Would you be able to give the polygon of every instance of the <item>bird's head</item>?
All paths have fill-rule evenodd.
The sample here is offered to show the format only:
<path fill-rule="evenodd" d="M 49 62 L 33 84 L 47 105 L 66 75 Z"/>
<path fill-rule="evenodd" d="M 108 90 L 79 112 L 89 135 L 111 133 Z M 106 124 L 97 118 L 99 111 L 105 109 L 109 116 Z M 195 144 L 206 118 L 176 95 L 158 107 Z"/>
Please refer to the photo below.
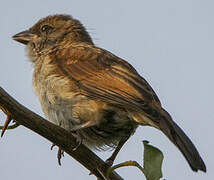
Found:
<path fill-rule="evenodd" d="M 37 56 L 41 54 L 53 49 L 54 48 L 62 48 L 73 43 L 84 43 L 93 44 L 92 40 L 88 33 L 82 24 L 77 20 L 68 15 L 51 15 L 53 16 L 48 16 L 40 20 L 34 25 L 32 27 L 25 31 L 23 31 L 13 36 L 12 38 L 17 41 L 23 44 L 27 45 L 27 49 L 28 53 L 32 58 L 30 59 L 36 59 L 32 57 L 34 56 L 39 57 Z"/>

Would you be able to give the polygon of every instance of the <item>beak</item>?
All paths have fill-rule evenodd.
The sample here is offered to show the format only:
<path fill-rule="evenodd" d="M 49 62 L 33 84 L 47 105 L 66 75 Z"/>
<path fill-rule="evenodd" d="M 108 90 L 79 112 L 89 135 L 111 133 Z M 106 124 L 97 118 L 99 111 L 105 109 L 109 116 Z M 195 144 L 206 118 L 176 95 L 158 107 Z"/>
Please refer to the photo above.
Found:
<path fill-rule="evenodd" d="M 30 42 L 29 41 L 33 40 L 31 39 L 36 35 L 32 33 L 28 30 L 26 31 L 24 31 L 17 34 L 13 36 L 12 35 L 13 40 L 14 40 L 26 45 Z"/>

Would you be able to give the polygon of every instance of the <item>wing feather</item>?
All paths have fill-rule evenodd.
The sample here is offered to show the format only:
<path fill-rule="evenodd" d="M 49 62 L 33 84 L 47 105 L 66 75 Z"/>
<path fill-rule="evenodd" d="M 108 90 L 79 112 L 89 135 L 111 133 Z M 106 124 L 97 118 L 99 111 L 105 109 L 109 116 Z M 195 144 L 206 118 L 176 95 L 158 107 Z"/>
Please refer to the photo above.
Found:
<path fill-rule="evenodd" d="M 160 102 L 157 96 L 146 80 L 141 77 L 137 72 L 130 64 L 107 51 L 93 46 L 77 46 L 68 48 L 61 52 L 67 56 L 63 56 L 59 53 L 56 57 L 56 60 L 60 70 L 70 79 L 76 83 L 77 91 L 81 90 L 82 94 L 91 98 L 106 102 L 113 105 L 123 107 L 129 108 L 136 111 L 141 111 L 145 109 L 144 113 L 153 112 L 151 111 L 153 103 L 159 106 L 161 106 Z M 61 59 L 60 57 L 67 57 L 65 59 Z"/>

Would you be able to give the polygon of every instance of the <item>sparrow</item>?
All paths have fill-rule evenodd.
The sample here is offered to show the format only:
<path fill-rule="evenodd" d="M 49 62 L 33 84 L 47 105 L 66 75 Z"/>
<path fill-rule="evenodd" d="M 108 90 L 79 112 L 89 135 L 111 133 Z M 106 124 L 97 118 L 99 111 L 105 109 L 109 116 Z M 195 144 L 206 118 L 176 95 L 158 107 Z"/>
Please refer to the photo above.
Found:
<path fill-rule="evenodd" d="M 135 131 L 139 125 L 146 126 L 151 126 L 162 131 L 181 152 L 194 172 L 200 170 L 206 172 L 206 167 L 199 153 L 196 148 L 188 137 L 183 131 L 172 119 L 169 113 L 163 108 L 159 99 L 152 88 L 144 78 L 140 76 L 132 65 L 108 51 L 97 46 L 93 43 L 92 39 L 80 21 L 68 15 L 60 14 L 48 16 L 40 20 L 30 28 L 11 37 L 26 46 L 27 55 L 33 66 L 33 87 L 41 105 L 41 107 L 47 119 L 76 135 L 81 143 L 92 149 L 105 150 L 109 148 L 116 148 L 107 162 L 112 165 L 118 153 L 124 144 Z"/>

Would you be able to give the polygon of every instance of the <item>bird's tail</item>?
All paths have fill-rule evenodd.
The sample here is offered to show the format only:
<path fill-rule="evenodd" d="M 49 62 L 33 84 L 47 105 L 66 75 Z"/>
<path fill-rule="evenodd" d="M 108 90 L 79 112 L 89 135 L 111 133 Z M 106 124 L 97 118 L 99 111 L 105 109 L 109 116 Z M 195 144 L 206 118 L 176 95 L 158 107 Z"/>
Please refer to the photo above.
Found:
<path fill-rule="evenodd" d="M 194 145 L 188 137 L 183 131 L 172 119 L 168 112 L 163 109 L 163 117 L 160 122 L 159 127 L 160 130 L 175 144 L 184 156 L 188 162 L 193 171 L 196 171 L 201 170 L 205 172 L 206 172 L 206 167 L 202 159 L 199 154 L 199 153 Z"/>

